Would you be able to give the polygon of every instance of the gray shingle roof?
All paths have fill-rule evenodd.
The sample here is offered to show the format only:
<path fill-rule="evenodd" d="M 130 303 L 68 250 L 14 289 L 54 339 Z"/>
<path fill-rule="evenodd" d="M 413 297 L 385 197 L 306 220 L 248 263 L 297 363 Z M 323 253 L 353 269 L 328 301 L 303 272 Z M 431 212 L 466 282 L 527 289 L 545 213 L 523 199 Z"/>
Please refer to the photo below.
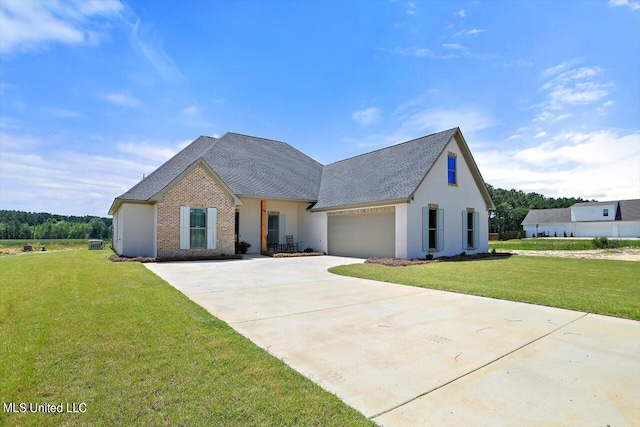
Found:
<path fill-rule="evenodd" d="M 201 136 L 128 191 L 115 199 L 112 211 L 122 200 L 148 201 L 168 186 L 193 163 L 201 159 L 210 167 L 236 196 L 247 196 L 315 202 L 314 210 L 395 200 L 409 199 L 459 128 L 455 128 L 337 162 L 324 166 L 287 144 L 282 142 L 232 133 L 227 133 L 219 139 Z M 483 185 L 481 191 L 485 190 L 488 206 L 492 203 Z"/>
<path fill-rule="evenodd" d="M 283 142 L 232 133 L 227 133 L 221 138 L 217 140 L 213 147 L 203 154 L 203 158 L 234 193 L 239 196 L 250 196 L 310 201 L 316 201 L 322 173 L 322 165 L 289 145 Z"/>
<path fill-rule="evenodd" d="M 626 221 L 640 221 L 640 199 L 633 199 L 631 200 L 623 200 L 619 201 L 619 210 L 618 214 L 621 220 Z M 618 217 L 615 218 L 618 219 Z"/>
<path fill-rule="evenodd" d="M 190 165 L 201 158 L 208 164 L 230 189 L 237 196 L 253 196 L 311 201 L 316 201 L 322 172 L 322 165 L 289 145 L 282 142 L 232 133 L 228 133 L 219 139 L 201 136 L 157 169 L 151 174 L 119 197 L 118 199 L 147 201 L 167 186 Z"/>
<path fill-rule="evenodd" d="M 456 128 L 427 136 L 330 164 L 324 167 L 318 200 L 313 209 L 319 209 L 409 198 L 418 186 L 447 144 L 458 129 Z"/>
<path fill-rule="evenodd" d="M 528 224 L 555 223 L 571 222 L 571 208 L 557 208 L 553 209 L 531 209 L 522 222 L 523 225 Z"/>

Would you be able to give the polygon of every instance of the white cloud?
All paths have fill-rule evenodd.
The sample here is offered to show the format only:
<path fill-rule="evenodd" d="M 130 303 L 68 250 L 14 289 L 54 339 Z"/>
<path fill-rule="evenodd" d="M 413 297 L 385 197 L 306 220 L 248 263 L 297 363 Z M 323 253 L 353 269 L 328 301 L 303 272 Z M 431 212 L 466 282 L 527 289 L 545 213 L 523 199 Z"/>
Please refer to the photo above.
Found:
<path fill-rule="evenodd" d="M 483 29 L 471 28 L 473 29 L 463 29 L 459 31 L 452 35 L 453 38 L 462 38 L 466 36 L 476 36 L 486 31 Z"/>
<path fill-rule="evenodd" d="M 125 107 L 136 107 L 140 105 L 140 101 L 129 93 L 119 92 L 115 93 L 108 93 L 99 95 L 100 98 L 107 101 L 112 103 L 118 105 Z"/>
<path fill-rule="evenodd" d="M 540 132 L 535 135 L 535 138 L 542 138 L 546 136 L 547 136 L 547 132 L 543 131 Z"/>
<path fill-rule="evenodd" d="M 119 1 L 113 0 L 82 2 L 84 1 L 65 2 L 50 1 L 23 0 L 19 1 L 0 1 L 0 28 L 2 28 L 2 37 L 0 37 L 0 53 L 10 53 L 18 51 L 30 51 L 44 48 L 50 43 L 57 43 L 77 45 L 93 45 L 98 43 L 100 38 L 100 25 L 105 25 L 96 18 L 117 19 L 125 6 Z"/>
<path fill-rule="evenodd" d="M 193 116 L 198 114 L 199 113 L 199 109 L 198 107 L 194 105 L 195 106 L 189 106 L 182 109 L 182 114 L 188 116 Z"/>
<path fill-rule="evenodd" d="M 44 111 L 48 114 L 54 117 L 59 118 L 82 118 L 86 117 L 86 116 L 76 111 L 68 109 L 60 108 L 45 108 Z"/>
<path fill-rule="evenodd" d="M 460 108 L 455 110 L 443 109 L 431 109 L 418 111 L 411 114 L 403 121 L 402 127 L 406 129 L 412 129 L 417 132 L 434 131 L 440 131 L 456 127 L 460 127 L 462 131 L 466 135 L 470 135 L 481 130 L 489 128 L 496 124 L 493 118 L 477 110 Z"/>
<path fill-rule="evenodd" d="M 135 23 L 131 24 L 131 41 L 134 47 L 139 50 L 142 55 L 148 60 L 162 77 L 167 80 L 174 81 L 183 77 L 171 58 L 164 49 L 162 44 L 162 40 L 152 40 L 140 26 L 139 18 Z"/>
<path fill-rule="evenodd" d="M 477 35 L 485 31 L 484 29 L 477 29 L 475 28 L 468 31 L 467 34 L 472 35 Z"/>
<path fill-rule="evenodd" d="M 640 10 L 640 2 L 638 1 L 622 0 L 609 0 L 609 7 L 627 7 L 634 11 L 639 10 Z"/>
<path fill-rule="evenodd" d="M 586 67 L 575 67 L 581 59 L 574 59 L 546 69 L 541 73 L 541 77 L 548 80 L 541 85 L 540 90 L 546 93 L 544 102 L 538 106 L 541 110 L 532 121 L 535 122 L 547 122 L 564 120 L 572 117 L 574 113 L 565 110 L 570 109 L 574 110 L 578 107 L 593 104 L 602 100 L 608 96 L 615 85 L 611 82 L 603 81 L 604 68 L 598 66 Z"/>
<path fill-rule="evenodd" d="M 423 109 L 424 99 L 421 97 L 406 103 L 397 109 L 392 118 L 395 123 L 395 128 L 387 132 L 347 138 L 343 141 L 360 148 L 384 147 L 403 142 L 432 133 L 460 127 L 466 137 L 471 137 L 477 132 L 495 125 L 494 119 L 479 111 L 469 108 L 462 108 L 454 110 L 442 109 Z"/>
<path fill-rule="evenodd" d="M 575 60 L 573 61 L 564 62 L 555 66 L 546 69 L 540 74 L 544 77 L 550 77 L 559 73 L 565 70 L 569 67 L 573 65 L 575 62 Z"/>
<path fill-rule="evenodd" d="M 621 135 L 611 131 L 601 130 L 589 133 L 571 132 L 562 132 L 539 143 L 520 149 L 496 151 L 479 151 L 473 153 L 486 181 L 494 186 L 506 188 L 516 188 L 526 191 L 535 191 L 550 197 L 571 196 L 578 196 L 589 199 L 593 198 L 601 200 L 640 198 L 640 133 Z"/>
<path fill-rule="evenodd" d="M 461 17 L 461 18 L 466 16 L 465 10 L 463 9 L 460 10 L 456 12 L 454 12 L 454 15 Z"/>
<path fill-rule="evenodd" d="M 0 205 L 9 209 L 50 212 L 64 214 L 106 216 L 113 199 L 126 191 L 138 182 L 144 174 L 149 174 L 191 141 L 183 141 L 171 144 L 149 141 L 133 141 L 116 144 L 117 152 L 109 156 L 87 154 L 81 151 L 47 151 L 43 139 L 37 136 L 17 133 L 2 133 L 0 137 L 0 146 L 2 150 L 2 167 L 0 167 L 0 180 L 2 187 L 0 194 Z"/>
<path fill-rule="evenodd" d="M 533 62 L 525 60 L 519 59 L 507 62 L 501 64 L 501 66 L 506 67 L 531 67 L 534 65 Z"/>
<path fill-rule="evenodd" d="M 445 43 L 441 46 L 446 49 L 463 50 L 465 49 L 465 47 L 459 43 Z"/>
<path fill-rule="evenodd" d="M 422 48 L 413 46 L 411 47 L 397 47 L 391 51 L 394 53 L 404 56 L 424 57 L 428 57 L 432 56 L 432 51 L 426 48 Z"/>
<path fill-rule="evenodd" d="M 140 159 L 149 160 L 158 163 L 163 163 L 175 155 L 179 150 L 182 144 L 178 144 L 177 149 L 171 147 L 161 146 L 156 143 L 148 141 L 138 141 L 134 142 L 126 142 L 118 143 L 117 146 L 118 151 L 130 155 L 134 156 Z"/>
<path fill-rule="evenodd" d="M 352 119 L 356 122 L 362 125 L 371 125 L 379 122 L 382 118 L 382 113 L 380 109 L 375 107 L 371 107 L 363 110 L 357 111 L 352 114 Z"/>

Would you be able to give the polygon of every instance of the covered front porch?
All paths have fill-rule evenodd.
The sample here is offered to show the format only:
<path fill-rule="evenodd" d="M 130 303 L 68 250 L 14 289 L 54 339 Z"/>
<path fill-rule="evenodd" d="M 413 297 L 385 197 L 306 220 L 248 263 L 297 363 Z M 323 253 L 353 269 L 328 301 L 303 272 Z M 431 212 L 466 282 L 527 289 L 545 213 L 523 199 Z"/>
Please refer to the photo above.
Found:
<path fill-rule="evenodd" d="M 235 232 L 236 252 L 240 252 L 243 242 L 251 245 L 245 250 L 248 254 L 271 253 L 286 253 L 301 252 L 308 248 L 316 250 L 323 250 L 318 241 L 314 243 L 306 230 L 306 225 L 311 215 L 306 209 L 311 202 L 262 199 L 246 197 L 242 199 L 243 205 L 236 207 L 235 220 Z"/>

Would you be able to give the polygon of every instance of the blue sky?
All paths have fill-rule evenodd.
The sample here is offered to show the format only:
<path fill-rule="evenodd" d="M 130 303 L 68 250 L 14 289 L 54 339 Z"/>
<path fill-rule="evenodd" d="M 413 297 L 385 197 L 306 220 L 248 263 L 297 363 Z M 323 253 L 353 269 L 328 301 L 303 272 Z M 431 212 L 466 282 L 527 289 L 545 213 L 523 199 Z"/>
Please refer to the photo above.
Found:
<path fill-rule="evenodd" d="M 229 131 L 285 141 L 324 164 L 459 125 L 487 182 L 497 187 L 534 191 L 550 196 L 578 196 L 598 200 L 640 198 L 640 0 L 493 2 L 314 1 L 252 2 L 200 1 L 81 1 L 76 2 L 0 0 L 0 208 L 104 216 L 113 200 L 199 135 L 220 136 Z"/>

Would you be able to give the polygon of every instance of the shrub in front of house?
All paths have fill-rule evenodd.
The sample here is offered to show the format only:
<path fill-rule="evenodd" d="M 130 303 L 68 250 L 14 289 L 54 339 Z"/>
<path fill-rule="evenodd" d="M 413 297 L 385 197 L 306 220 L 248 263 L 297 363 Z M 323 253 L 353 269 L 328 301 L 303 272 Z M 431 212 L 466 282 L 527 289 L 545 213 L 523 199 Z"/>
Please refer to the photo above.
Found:
<path fill-rule="evenodd" d="M 313 253 L 314 251 L 314 249 L 310 247 L 306 247 L 308 248 L 305 248 L 303 252 L 306 253 Z"/>
<path fill-rule="evenodd" d="M 253 246 L 249 243 L 244 241 L 242 241 L 238 243 L 238 248 L 241 254 L 246 254 L 249 247 Z"/>
<path fill-rule="evenodd" d="M 605 249 L 609 247 L 609 242 L 607 237 L 596 237 L 591 241 L 594 248 L 599 249 Z"/>

